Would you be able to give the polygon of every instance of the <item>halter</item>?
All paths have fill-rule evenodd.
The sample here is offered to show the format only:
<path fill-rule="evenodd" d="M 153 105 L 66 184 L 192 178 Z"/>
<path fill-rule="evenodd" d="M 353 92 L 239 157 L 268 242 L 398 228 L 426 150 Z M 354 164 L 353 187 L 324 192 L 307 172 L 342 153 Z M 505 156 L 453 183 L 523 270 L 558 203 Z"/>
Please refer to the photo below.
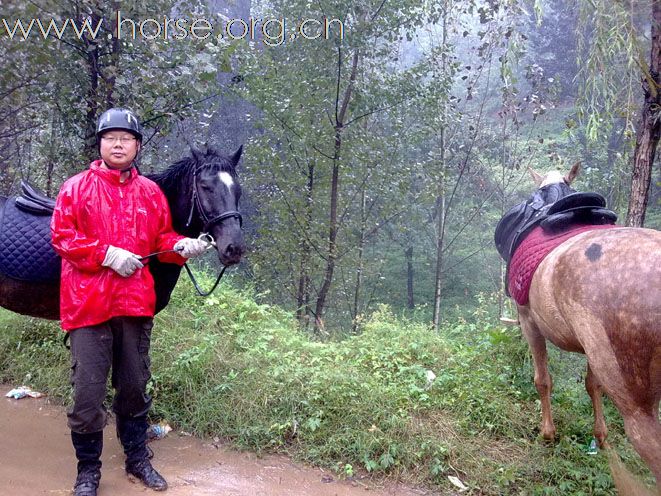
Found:
<path fill-rule="evenodd" d="M 206 213 L 202 207 L 198 193 L 197 180 L 198 167 L 193 168 L 193 188 L 191 202 L 191 208 L 188 219 L 186 223 L 186 227 L 190 227 L 194 211 L 196 207 L 204 223 L 201 235 L 199 239 L 206 237 L 210 238 L 213 244 L 213 239 L 208 233 L 208 229 L 214 225 L 221 222 L 226 219 L 231 218 L 235 218 L 239 220 L 240 227 L 242 230 L 242 215 L 236 210 L 230 210 L 209 219 Z M 224 264 L 212 288 L 208 291 L 203 291 L 199 286 L 197 281 L 187 263 L 184 266 L 197 292 L 201 296 L 208 296 L 216 289 L 226 269 Z"/>
<path fill-rule="evenodd" d="M 197 178 L 198 168 L 193 168 L 193 186 L 191 202 L 191 208 L 188 219 L 186 223 L 186 227 L 190 227 L 190 226 L 195 208 L 197 207 L 200 216 L 204 222 L 202 232 L 207 233 L 209 228 L 216 224 L 221 222 L 226 219 L 231 218 L 235 218 L 239 220 L 240 229 L 242 226 L 242 214 L 236 210 L 230 210 L 209 219 L 201 204 L 200 198 L 198 193 Z"/>

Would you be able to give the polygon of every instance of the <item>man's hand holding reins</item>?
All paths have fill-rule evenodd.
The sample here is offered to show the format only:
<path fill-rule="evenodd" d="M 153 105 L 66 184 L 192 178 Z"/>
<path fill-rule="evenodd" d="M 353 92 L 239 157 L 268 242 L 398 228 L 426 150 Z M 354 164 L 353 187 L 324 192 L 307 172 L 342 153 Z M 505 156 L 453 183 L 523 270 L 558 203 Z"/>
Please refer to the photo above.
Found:
<path fill-rule="evenodd" d="M 186 258 L 191 258 L 199 256 L 203 254 L 207 249 L 211 245 L 206 241 L 201 239 L 195 238 L 185 238 L 180 240 L 174 245 L 173 249 L 177 252 L 182 256 Z"/>

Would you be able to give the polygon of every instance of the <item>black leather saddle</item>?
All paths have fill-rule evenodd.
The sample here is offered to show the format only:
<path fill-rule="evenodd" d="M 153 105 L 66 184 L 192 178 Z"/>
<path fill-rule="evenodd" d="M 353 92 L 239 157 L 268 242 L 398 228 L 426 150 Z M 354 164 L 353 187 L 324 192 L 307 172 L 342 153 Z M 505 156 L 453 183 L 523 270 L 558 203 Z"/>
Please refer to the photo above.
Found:
<path fill-rule="evenodd" d="M 15 203 L 18 208 L 23 211 L 35 215 L 52 215 L 55 207 L 55 200 L 46 196 L 43 192 L 21 179 L 21 195 L 16 197 Z"/>
<path fill-rule="evenodd" d="M 576 192 L 563 183 L 546 186 L 539 189 L 526 201 L 515 206 L 506 213 L 497 225 L 494 238 L 497 249 L 508 265 L 516 249 L 531 230 L 538 226 L 542 227 L 545 231 L 553 233 L 561 232 L 576 224 L 614 224 L 618 216 L 612 211 L 605 208 L 606 202 L 602 195 L 592 192 Z"/>
<path fill-rule="evenodd" d="M 614 224 L 617 219 L 617 215 L 612 211 L 605 208 L 606 203 L 604 197 L 598 194 L 591 192 L 577 192 L 564 197 L 560 199 L 551 205 L 547 213 L 547 217 L 540 222 L 541 227 L 550 232 L 560 232 L 574 224 Z"/>

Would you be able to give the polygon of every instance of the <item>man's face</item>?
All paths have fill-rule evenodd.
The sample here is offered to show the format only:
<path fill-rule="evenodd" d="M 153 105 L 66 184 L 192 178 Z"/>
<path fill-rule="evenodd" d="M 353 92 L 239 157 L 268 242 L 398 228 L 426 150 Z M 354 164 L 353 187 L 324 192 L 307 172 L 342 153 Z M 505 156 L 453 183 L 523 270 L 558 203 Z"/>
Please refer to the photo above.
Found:
<path fill-rule="evenodd" d="M 101 157 L 108 167 L 114 169 L 124 169 L 130 166 L 137 154 L 140 148 L 140 144 L 134 135 L 129 132 L 122 130 L 109 130 L 101 136 L 100 151 Z"/>

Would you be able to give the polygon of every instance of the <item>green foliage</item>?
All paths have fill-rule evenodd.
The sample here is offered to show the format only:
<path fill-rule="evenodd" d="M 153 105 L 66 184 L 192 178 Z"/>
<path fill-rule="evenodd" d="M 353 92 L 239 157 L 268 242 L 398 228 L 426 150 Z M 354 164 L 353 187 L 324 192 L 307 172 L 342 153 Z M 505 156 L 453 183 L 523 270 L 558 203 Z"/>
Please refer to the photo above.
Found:
<path fill-rule="evenodd" d="M 66 0 L 62 2 L 48 0 L 33 4 L 16 2 L 3 6 L 3 20 L 13 29 L 19 21 L 26 26 L 35 21 L 61 27 L 60 36 L 53 30 L 47 35 L 34 24 L 28 36 L 17 30 L 11 37 L 3 23 L 1 27 L 0 46 L 4 53 L 0 78 L 2 158 L 13 163 L 3 173 L 7 184 L 16 177 L 29 178 L 53 195 L 66 177 L 86 166 L 96 156 L 95 133 L 96 120 L 105 109 L 112 106 L 126 106 L 136 111 L 145 124 L 145 147 L 155 136 L 168 134 L 177 119 L 188 117 L 201 108 L 200 103 L 204 101 L 206 110 L 211 111 L 210 95 L 215 91 L 213 83 L 218 73 L 228 69 L 228 54 L 232 47 L 226 40 L 212 36 L 203 40 L 189 35 L 178 40 L 155 35 L 155 22 L 146 22 L 142 31 L 140 22 L 157 19 L 163 24 L 165 18 L 184 19 L 211 18 L 203 2 L 195 1 L 176 6 L 171 0 L 139 1 L 121 5 L 113 1 Z M 143 165 L 159 164 L 158 159 L 146 156 Z M 86 21 L 91 28 L 85 31 L 80 28 Z M 121 17 L 124 21 L 118 33 L 117 23 Z"/>
<path fill-rule="evenodd" d="M 37 390 L 47 390 L 49 394 L 62 399 L 68 399 L 69 391 L 69 353 L 63 345 L 62 341 L 64 334 L 56 323 L 50 322 L 44 320 L 24 317 L 20 319 L 6 311 L 2 310 L 0 314 L 0 382 L 16 381 L 33 386 Z"/>
<path fill-rule="evenodd" d="M 152 339 L 152 378 L 149 388 L 154 400 L 152 415 L 194 434 L 220 437 L 243 449 L 281 451 L 308 462 L 330 467 L 349 478 L 361 470 L 378 475 L 392 474 L 446 491 L 452 490 L 446 476 L 459 474 L 465 483 L 483 494 L 548 494 L 560 490 L 577 494 L 614 494 L 605 457 L 587 455 L 585 449 L 591 438 L 591 410 L 582 385 L 576 382 L 577 363 L 571 355 L 551 353 L 552 371 L 557 384 L 554 405 L 560 441 L 550 446 L 536 438 L 540 406 L 531 380 L 532 371 L 527 350 L 517 330 L 491 326 L 484 310 L 477 310 L 471 319 L 449 323 L 437 334 L 424 325 L 397 317 L 384 305 L 365 320 L 362 333 L 337 342 L 315 342 L 297 328 L 292 316 L 224 283 L 213 297 L 205 299 L 194 296 L 189 281 L 180 281 L 169 307 L 157 317 Z M 3 381 L 21 381 L 48 392 L 51 396 L 67 399 L 68 358 L 55 325 L 2 313 L 0 317 L 0 359 Z M 624 439 L 618 414 L 607 404 L 611 442 L 640 473 L 647 473 Z"/>
<path fill-rule="evenodd" d="M 621 119 L 625 122 L 623 133 L 631 143 L 636 133 L 634 126 L 640 101 L 639 90 L 641 75 L 645 77 L 650 72 L 646 62 L 644 34 L 647 28 L 652 3 L 647 0 L 636 0 L 627 5 L 601 0 L 580 1 L 580 10 L 581 22 L 578 31 L 580 97 L 578 101 L 579 116 L 584 123 L 587 138 L 592 141 L 607 139 L 612 125 Z"/>

